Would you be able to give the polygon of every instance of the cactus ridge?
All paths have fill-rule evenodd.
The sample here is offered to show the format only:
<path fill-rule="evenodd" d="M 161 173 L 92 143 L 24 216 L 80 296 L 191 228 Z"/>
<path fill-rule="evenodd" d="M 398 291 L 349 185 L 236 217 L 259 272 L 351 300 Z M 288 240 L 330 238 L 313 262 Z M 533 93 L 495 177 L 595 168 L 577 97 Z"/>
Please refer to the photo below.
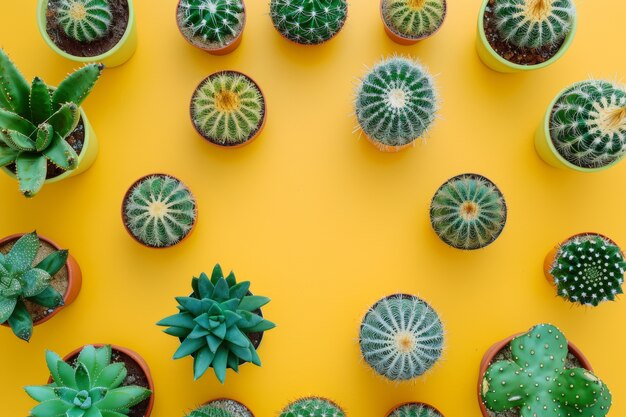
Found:
<path fill-rule="evenodd" d="M 179 7 L 179 20 L 181 24 L 181 29 L 187 38 L 193 41 L 199 42 L 203 46 L 215 49 L 222 48 L 228 45 L 242 32 L 245 19 L 245 12 L 244 5 L 242 0 L 181 0 Z"/>
<path fill-rule="evenodd" d="M 443 417 L 440 413 L 433 408 L 427 405 L 419 403 L 409 403 L 396 408 L 390 413 L 388 417 Z"/>
<path fill-rule="evenodd" d="M 427 36 L 433 33 L 439 29 L 443 23 L 446 12 L 446 0 L 384 0 L 382 4 L 382 14 L 386 24 L 392 31 L 401 36 L 412 39 L 419 39 Z"/>
<path fill-rule="evenodd" d="M 57 21 L 64 31 L 66 35 L 79 42 L 89 42 L 103 38 L 110 30 L 113 18 L 111 8 L 108 0 L 60 0 L 55 12 Z"/>
<path fill-rule="evenodd" d="M 297 43 L 308 45 L 320 44 L 334 37 L 341 29 L 345 23 L 348 9 L 347 0 L 271 0 L 270 7 L 270 12 L 273 23 L 277 30 L 286 38 Z"/>
<path fill-rule="evenodd" d="M 288 405 L 281 413 L 279 417 L 345 417 L 345 413 L 341 408 L 331 401 L 326 399 L 314 397 L 300 399 Z"/>

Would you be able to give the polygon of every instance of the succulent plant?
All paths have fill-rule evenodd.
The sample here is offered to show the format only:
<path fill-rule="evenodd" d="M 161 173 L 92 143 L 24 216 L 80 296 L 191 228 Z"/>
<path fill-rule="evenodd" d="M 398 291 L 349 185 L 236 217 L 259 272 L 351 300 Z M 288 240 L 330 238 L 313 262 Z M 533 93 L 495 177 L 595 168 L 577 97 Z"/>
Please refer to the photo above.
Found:
<path fill-rule="evenodd" d="M 50 282 L 55 274 L 65 265 L 68 255 L 68 250 L 62 250 L 53 252 L 40 262 L 33 266 L 35 259 L 40 248 L 40 242 L 36 232 L 24 235 L 18 239 L 7 254 L 0 253 L 0 324 L 8 323 L 16 336 L 26 341 L 31 339 L 33 327 L 33 321 L 24 300 L 52 309 L 63 305 L 63 296 L 51 286 Z"/>
<path fill-rule="evenodd" d="M 177 297 L 179 313 L 168 317 L 158 322 L 158 326 L 170 326 L 164 332 L 180 339 L 182 343 L 173 356 L 175 360 L 191 355 L 194 359 L 194 378 L 198 380 L 211 366 L 220 382 L 224 383 L 227 367 L 237 372 L 240 364 L 250 362 L 258 366 L 261 364 L 256 348 L 249 336 L 256 333 L 262 333 L 275 327 L 274 323 L 264 319 L 260 313 L 260 308 L 270 302 L 269 298 L 249 294 L 250 281 L 237 283 L 235 276 L 232 272 L 225 278 L 220 265 L 215 265 L 210 280 L 205 273 L 192 280 L 193 294 L 189 297 Z"/>
<path fill-rule="evenodd" d="M 321 44 L 335 36 L 342 28 L 347 18 L 348 5 L 346 0 L 271 0 L 270 7 L 271 18 L 276 29 L 286 38 L 299 44 L 312 45 Z"/>
<path fill-rule="evenodd" d="M 151 390 L 135 385 L 124 385 L 127 375 L 127 369 L 123 362 L 111 363 L 112 350 L 110 345 L 99 348 L 85 345 L 74 364 L 67 364 L 57 353 L 46 351 L 46 362 L 52 377 L 53 383 L 42 386 L 29 386 L 25 387 L 27 394 L 41 403 L 30 411 L 30 417 L 121 417 L 128 416 L 131 408 L 151 396 Z"/>
<path fill-rule="evenodd" d="M 446 13 L 446 0 L 383 0 L 382 5 L 382 15 L 385 22 L 390 29 L 397 34 L 403 37 L 411 39 L 419 39 L 427 36 L 433 33 L 439 29 L 443 23 Z"/>
<path fill-rule="evenodd" d="M 427 405 L 419 403 L 409 403 L 396 408 L 387 417 L 443 417 L 437 410 Z"/>
<path fill-rule="evenodd" d="M 315 397 L 309 397 L 297 400 L 288 405 L 281 413 L 278 417 L 345 417 L 344 411 L 334 403 L 326 399 Z"/>
<path fill-rule="evenodd" d="M 496 0 L 494 10 L 496 27 L 502 39 L 518 47 L 525 48 L 539 48 L 547 46 L 558 45 L 569 33 L 572 28 L 575 17 L 576 10 L 572 0 Z"/>
<path fill-rule="evenodd" d="M 37 76 L 30 86 L 2 49 L 0 49 L 0 167 L 13 166 L 18 178 L 21 192 L 27 197 L 32 197 L 41 189 L 46 179 L 48 163 L 65 171 L 76 169 L 78 162 L 78 154 L 66 140 L 76 127 L 80 118 L 80 105 L 91 91 L 99 77 L 103 67 L 99 65 L 88 65 L 70 75 L 55 89 L 50 88 Z"/>
<path fill-rule="evenodd" d="M 444 346 L 444 330 L 442 322 L 434 309 L 422 300 L 415 296 L 403 294 L 397 294 L 380 299 L 367 313 L 362 322 L 360 330 L 360 348 L 365 361 L 379 374 L 391 380 L 398 381 L 410 380 L 422 375 L 427 371 L 438 361 L 442 354 Z"/>
<path fill-rule="evenodd" d="M 616 296 L 623 293 L 622 286 L 624 282 L 624 275 L 626 268 L 626 262 L 620 248 L 608 239 L 598 235 L 589 234 L 576 236 L 564 243 L 558 250 L 549 272 L 552 277 L 557 288 L 558 295 L 572 302 L 584 305 L 595 306 L 602 302 L 615 300 Z"/>
<path fill-rule="evenodd" d="M 550 135 L 553 143 L 559 154 L 569 162 L 579 167 L 586 168 L 604 167 L 613 164 L 626 156 L 626 87 L 609 81 L 599 80 L 591 80 L 576 83 L 558 98 L 552 110 L 550 122 Z"/>
<path fill-rule="evenodd" d="M 497 361 L 489 366 L 482 383 L 482 399 L 485 407 L 494 412 L 501 412 L 519 408 L 521 417 L 545 416 L 580 417 L 605 417 L 611 406 L 611 394 L 608 388 L 590 371 L 580 368 L 567 368 L 566 361 L 568 353 L 568 343 L 564 335 L 554 325 L 542 324 L 534 327 L 527 333 L 514 339 L 509 345 L 514 360 Z"/>
<path fill-rule="evenodd" d="M 108 0 L 59 0 L 58 4 L 55 11 L 57 21 L 64 31 L 66 35 L 75 40 L 81 42 L 89 42 L 103 38 L 109 31 L 111 27 L 113 17 L 110 5 Z"/>
<path fill-rule="evenodd" d="M 171 176 L 163 174 L 153 174 L 140 179 L 130 188 L 123 204 L 124 222 L 131 235 L 142 244 L 153 248 L 170 247 L 180 242 L 191 232 L 196 220 L 197 213 L 195 200 L 190 190 L 179 180 Z"/>
<path fill-rule="evenodd" d="M 507 215 L 507 210 L 504 198 L 495 184 L 485 177 L 474 174 L 464 174 L 452 178 L 442 185 L 436 193 L 431 203 L 430 214 L 432 227 L 440 238 L 449 245 L 457 249 L 472 250 L 482 248 L 494 242 L 500 234 L 505 226 Z"/>
<path fill-rule="evenodd" d="M 229 44 L 242 32 L 245 19 L 245 12 L 244 5 L 242 0 L 181 0 L 179 4 L 179 22 L 181 29 L 186 37 L 191 40 L 195 41 L 208 48 L 215 49 L 223 48 Z"/>
<path fill-rule="evenodd" d="M 233 71 L 222 71 L 209 76 L 200 84 L 194 93 L 191 104 L 191 115 L 193 123 L 200 134 L 206 139 L 215 144 L 223 146 L 235 146 L 240 145 L 250 140 L 256 135 L 263 124 L 265 116 L 265 99 L 258 85 L 250 78 L 243 74 Z"/>
<path fill-rule="evenodd" d="M 202 406 L 188 414 L 186 417 L 254 417 L 247 407 L 240 403 L 229 399 L 221 399 L 212 401 L 207 404 Z"/>
<path fill-rule="evenodd" d="M 362 80 L 357 90 L 355 110 L 358 121 L 364 133 L 371 139 L 383 147 L 400 147 L 411 143 L 418 138 L 425 136 L 435 119 L 438 108 L 438 100 L 432 77 L 417 61 L 401 57 L 394 57 L 382 61 L 373 68 Z"/>

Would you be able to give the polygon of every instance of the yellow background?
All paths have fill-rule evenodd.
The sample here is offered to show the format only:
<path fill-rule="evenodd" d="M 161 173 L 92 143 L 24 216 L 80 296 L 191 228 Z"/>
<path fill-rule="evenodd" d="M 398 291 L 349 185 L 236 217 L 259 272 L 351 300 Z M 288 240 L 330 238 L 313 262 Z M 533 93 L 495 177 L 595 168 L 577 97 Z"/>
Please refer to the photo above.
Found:
<path fill-rule="evenodd" d="M 574 232 L 600 231 L 626 246 L 624 216 L 626 162 L 604 173 L 587 175 L 557 170 L 544 164 L 533 151 L 532 136 L 551 98 L 569 83 L 591 76 L 618 78 L 626 73 L 626 56 L 623 52 L 625 2 L 618 0 L 578 1 L 580 28 L 571 50 L 553 67 L 529 74 L 501 75 L 482 66 L 473 49 L 479 0 L 451 0 L 445 25 L 435 37 L 414 47 L 399 47 L 384 35 L 376 0 L 352 0 L 347 25 L 336 39 L 320 47 L 300 47 L 287 42 L 273 29 L 266 0 L 248 0 L 248 21 L 241 48 L 227 57 L 213 57 L 186 44 L 174 24 L 175 0 L 140 0 L 136 3 L 140 47 L 125 66 L 107 70 L 84 106 L 101 142 L 100 155 L 87 173 L 47 187 L 33 200 L 22 199 L 13 180 L 0 176 L 2 203 L 0 235 L 36 230 L 70 249 L 82 267 L 85 285 L 76 303 L 36 330 L 30 345 L 19 341 L 6 329 L 0 330 L 0 416 L 24 416 L 35 403 L 22 390 L 22 385 L 46 382 L 45 348 L 64 354 L 90 341 L 122 344 L 140 352 L 150 364 L 156 384 L 156 402 L 153 417 L 178 417 L 195 405 L 216 397 L 229 396 L 246 403 L 258 417 L 275 416 L 289 400 L 312 394 L 330 397 L 344 406 L 350 417 L 382 417 L 395 404 L 416 399 L 434 404 L 448 417 L 480 417 L 476 396 L 477 367 L 484 352 L 492 343 L 540 322 L 553 322 L 581 347 L 616 396 L 610 416 L 626 416 L 626 384 L 624 363 L 626 300 L 592 309 L 574 307 L 556 297 L 542 275 L 542 261 L 549 248 Z M 244 366 L 240 375 L 229 373 L 223 387 L 210 374 L 193 383 L 191 359 L 170 360 L 178 342 L 153 324 L 176 310 L 173 297 L 189 293 L 191 276 L 210 269 L 217 262 L 252 283 L 253 292 L 274 298 L 263 313 L 280 326 L 267 334 L 260 349 L 263 367 Z M 418 57 L 436 76 L 443 102 L 440 117 L 428 140 L 400 154 L 382 154 L 353 132 L 352 99 L 357 78 L 381 58 L 396 53 Z M 370 304 L 393 292 L 416 293 L 436 307 L 447 327 L 447 348 L 443 359 L 425 378 L 399 386 L 376 376 L 360 359 L 357 339 L 360 320 Z M 196 135 L 188 117 L 189 100 L 195 85 L 207 75 L 221 69 L 237 69 L 253 76 L 267 94 L 268 118 L 265 131 L 253 145 L 234 150 L 215 149 Z M 504 233 L 491 247 L 474 253 L 447 248 L 430 229 L 428 210 L 432 194 L 449 176 L 473 171 L 490 177 L 504 192 L 511 212 Z M 196 231 L 180 246 L 167 250 L 143 249 L 126 234 L 120 219 L 120 202 L 128 186 L 141 175 L 162 171 L 178 176 L 195 192 L 200 209 Z M 44 43 L 36 28 L 35 1 L 1 1 L 0 42 L 28 79 L 38 74 L 54 85 L 78 65 L 56 56 Z"/>

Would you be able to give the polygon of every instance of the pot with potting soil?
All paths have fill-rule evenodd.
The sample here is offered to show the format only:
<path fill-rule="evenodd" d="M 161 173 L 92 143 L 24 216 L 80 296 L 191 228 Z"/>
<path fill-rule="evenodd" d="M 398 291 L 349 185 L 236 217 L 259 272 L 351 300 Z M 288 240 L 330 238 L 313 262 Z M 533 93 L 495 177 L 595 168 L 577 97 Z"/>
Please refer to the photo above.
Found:
<path fill-rule="evenodd" d="M 447 12 L 447 0 L 381 0 L 380 10 L 385 31 L 390 38 L 395 42 L 402 45 L 412 45 L 433 35 L 441 28 L 445 19 Z"/>
<path fill-rule="evenodd" d="M 254 417 L 253 413 L 246 406 L 239 402 L 228 398 L 215 399 L 217 400 L 210 401 L 190 412 L 186 417 Z"/>
<path fill-rule="evenodd" d="M 434 407 L 430 405 L 422 403 L 414 402 L 409 402 L 396 407 L 390 411 L 387 415 L 387 417 L 445 417 L 442 413 Z"/>
<path fill-rule="evenodd" d="M 478 17 L 478 33 L 476 39 L 476 46 L 478 54 L 483 63 L 495 71 L 509 73 L 534 70 L 544 68 L 554 63 L 564 55 L 573 41 L 577 25 L 576 9 L 573 0 L 483 0 Z"/>
<path fill-rule="evenodd" d="M 542 122 L 535 134 L 535 148 L 541 158 L 552 166 L 582 172 L 594 172 L 606 170 L 620 162 L 626 155 L 626 86 L 607 80 L 588 80 L 573 84 L 558 94 L 549 106 Z"/>
<path fill-rule="evenodd" d="M 77 262 L 66 250 L 62 250 L 52 241 L 33 232 L 29 234 L 16 234 L 0 240 L 0 323 L 11 328 L 15 335 L 28 342 L 32 335 L 33 327 L 49 320 L 63 308 L 73 302 L 80 292 L 82 281 L 82 274 Z"/>
<path fill-rule="evenodd" d="M 292 402 L 283 409 L 279 415 L 279 417 L 298 417 L 302 416 L 313 417 L 345 417 L 346 415 L 343 409 L 333 401 L 319 397 L 305 397 Z"/>
<path fill-rule="evenodd" d="M 612 398 L 609 388 L 594 374 L 590 364 L 584 356 L 573 344 L 569 343 L 559 329 L 549 324 L 541 324 L 532 328 L 529 332 L 511 337 L 492 346 L 485 355 L 480 366 L 478 386 L 478 398 L 483 417 L 512 417 L 557 415 L 567 416 L 606 417 L 612 403 Z"/>
<path fill-rule="evenodd" d="M 319 0 L 315 1 L 303 0 L 270 0 L 270 14 L 274 26 L 281 36 L 290 41 L 302 45 L 320 45 L 335 37 L 342 29 L 346 21 L 348 13 L 348 0 Z"/>
<path fill-rule="evenodd" d="M 37 21 L 41 35 L 50 48 L 60 55 L 68 59 L 79 62 L 101 62 L 108 67 L 113 67 L 123 64 L 134 54 L 137 44 L 137 35 L 133 0 L 38 0 Z"/>
<path fill-rule="evenodd" d="M 257 351 L 265 332 L 274 328 L 275 324 L 263 318 L 261 308 L 270 302 L 270 298 L 252 295 L 248 281 L 238 283 L 233 272 L 225 277 L 220 266 L 216 264 L 210 278 L 204 272 L 197 278 L 192 279 L 192 294 L 188 297 L 177 297 L 179 313 L 159 321 L 156 325 L 169 327 L 164 332 L 180 339 L 180 345 L 172 358 L 179 359 L 190 355 L 194 361 L 194 380 L 198 379 L 211 367 L 219 381 L 224 384 L 227 369 L 232 369 L 237 372 L 241 365 L 250 362 L 260 367 L 261 363 Z"/>
<path fill-rule="evenodd" d="M 29 412 L 32 417 L 91 416 L 140 417 L 150 417 L 154 401 L 154 384 L 147 364 L 137 353 L 126 348 L 109 345 L 87 345 L 72 352 L 63 358 L 51 351 L 46 351 L 46 362 L 51 375 L 47 385 L 25 387 L 27 394 L 40 403 Z"/>

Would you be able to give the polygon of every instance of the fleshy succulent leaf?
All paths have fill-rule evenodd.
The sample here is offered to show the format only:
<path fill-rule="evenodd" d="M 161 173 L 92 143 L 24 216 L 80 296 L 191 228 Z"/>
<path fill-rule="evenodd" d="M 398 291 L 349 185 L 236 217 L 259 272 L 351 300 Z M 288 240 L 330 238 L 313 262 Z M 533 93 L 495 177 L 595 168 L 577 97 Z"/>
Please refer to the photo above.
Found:
<path fill-rule="evenodd" d="M 55 131 L 55 137 L 47 148 L 43 152 L 46 158 L 47 158 L 56 166 L 66 171 L 75 169 L 78 163 L 78 156 L 75 150 Z"/>
<path fill-rule="evenodd" d="M 47 168 L 47 161 L 45 156 L 36 153 L 28 152 L 24 152 L 19 154 L 16 160 L 16 168 L 17 176 L 22 194 L 27 197 L 32 197 L 40 191 L 46 178 Z"/>
<path fill-rule="evenodd" d="M 8 319 L 8 323 L 16 337 L 28 342 L 32 336 L 33 326 L 32 318 L 25 305 L 22 300 L 18 300 L 12 314 Z"/>
<path fill-rule="evenodd" d="M 117 388 L 125 379 L 127 375 L 127 369 L 123 363 L 113 363 L 106 366 L 99 374 L 95 380 L 95 386 L 98 386 L 110 388 Z"/>
<path fill-rule="evenodd" d="M 14 163 L 19 153 L 19 151 L 12 148 L 8 146 L 4 143 L 0 143 L 0 167 L 3 167 L 12 163 Z"/>
<path fill-rule="evenodd" d="M 0 47 L 0 108 L 7 110 L 25 117 L 30 117 L 30 112 L 29 99 L 30 89 L 26 80 L 5 52 Z"/>
<path fill-rule="evenodd" d="M 58 292 L 57 290 L 50 286 L 49 286 L 40 293 L 33 297 L 29 298 L 29 301 L 33 302 L 47 308 L 55 308 L 64 305 L 63 295 Z"/>
<path fill-rule="evenodd" d="M 66 138 L 76 127 L 80 119 L 80 111 L 78 106 L 74 103 L 70 102 L 62 105 L 47 121 L 53 128 L 56 133 L 62 138 Z"/>
<path fill-rule="evenodd" d="M 35 151 L 35 144 L 29 137 L 18 131 L 12 130 L 2 130 L 0 132 L 2 136 L 2 141 L 10 147 L 16 150 L 23 151 Z"/>
<path fill-rule="evenodd" d="M 45 271 L 52 276 L 59 272 L 66 263 L 68 258 L 68 250 L 60 250 L 52 253 L 45 258 L 34 267 Z"/>
<path fill-rule="evenodd" d="M 112 410 L 112 411 L 129 408 L 137 404 L 150 396 L 151 392 L 144 388 L 136 386 L 124 386 L 107 392 L 103 399 L 95 404 L 100 410 Z"/>
<path fill-rule="evenodd" d="M 5 323 L 11 316 L 15 308 L 17 302 L 17 298 L 10 298 L 0 297 L 0 324 Z"/>
<path fill-rule="evenodd" d="M 269 298 L 260 296 L 244 296 L 239 306 L 240 309 L 248 311 L 255 311 L 259 309 L 267 304 L 271 301 Z"/>
<path fill-rule="evenodd" d="M 65 414 L 72 406 L 68 404 L 60 399 L 56 398 L 51 400 L 45 401 L 41 403 L 32 409 L 30 413 L 32 417 L 60 417 L 65 416 Z"/>
<path fill-rule="evenodd" d="M 33 399 L 39 402 L 43 402 L 57 398 L 53 386 L 26 386 L 24 388 L 27 394 Z"/>
<path fill-rule="evenodd" d="M 35 149 L 37 152 L 41 152 L 49 146 L 51 142 L 54 137 L 54 129 L 49 123 L 43 123 L 38 126 L 37 135 L 35 143 Z"/>
<path fill-rule="evenodd" d="M 51 277 L 46 271 L 36 268 L 27 270 L 22 276 L 22 279 L 24 284 L 23 289 L 23 296 L 27 298 L 33 297 L 39 294 L 49 287 L 49 282 Z"/>
<path fill-rule="evenodd" d="M 40 246 L 40 241 L 35 231 L 24 235 L 17 240 L 9 252 L 6 256 L 6 262 L 12 266 L 12 272 L 24 272 L 30 269 L 39 250 Z"/>
<path fill-rule="evenodd" d="M 36 127 L 33 123 L 17 114 L 4 109 L 0 108 L 0 129 L 20 131 L 19 132 L 27 136 L 29 136 L 36 131 Z"/>
<path fill-rule="evenodd" d="M 32 123 L 37 125 L 46 121 L 53 113 L 52 106 L 52 102 L 49 88 L 41 78 L 35 77 L 31 84 L 29 100 L 30 104 L 30 119 Z"/>
<path fill-rule="evenodd" d="M 89 64 L 69 75 L 65 78 L 54 92 L 52 98 L 53 104 L 57 109 L 66 103 L 74 103 L 79 107 L 92 90 L 95 84 L 99 78 L 104 67 L 98 64 Z"/>

